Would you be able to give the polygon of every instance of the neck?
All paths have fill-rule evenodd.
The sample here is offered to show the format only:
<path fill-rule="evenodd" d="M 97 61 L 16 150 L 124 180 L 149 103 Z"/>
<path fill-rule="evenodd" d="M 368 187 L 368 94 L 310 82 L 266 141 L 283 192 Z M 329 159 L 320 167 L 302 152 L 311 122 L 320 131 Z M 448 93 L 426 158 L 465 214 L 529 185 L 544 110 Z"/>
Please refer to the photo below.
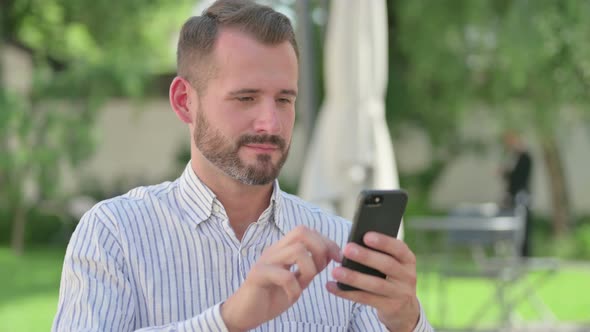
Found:
<path fill-rule="evenodd" d="M 525 145 L 518 143 L 520 144 L 516 144 L 512 147 L 512 151 L 515 153 L 520 153 L 526 150 L 524 146 Z"/>
<path fill-rule="evenodd" d="M 248 226 L 252 223 L 257 221 L 262 213 L 268 208 L 273 189 L 273 183 L 265 185 L 246 185 L 228 176 L 224 173 L 217 169 L 198 162 L 196 158 L 191 161 L 192 169 L 202 182 L 214 192 L 217 198 L 223 205 L 228 216 L 231 225 L 238 239 L 240 240 Z M 208 161 L 203 162 L 208 163 Z"/>

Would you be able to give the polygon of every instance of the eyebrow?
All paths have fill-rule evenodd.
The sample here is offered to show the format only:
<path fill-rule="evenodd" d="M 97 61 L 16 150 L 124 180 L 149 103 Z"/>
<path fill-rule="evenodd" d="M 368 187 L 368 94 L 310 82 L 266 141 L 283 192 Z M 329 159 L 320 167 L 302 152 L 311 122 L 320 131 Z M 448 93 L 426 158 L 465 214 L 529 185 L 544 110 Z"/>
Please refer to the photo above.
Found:
<path fill-rule="evenodd" d="M 240 89 L 235 91 L 231 91 L 228 95 L 233 96 L 243 94 L 254 94 L 259 93 L 262 91 L 259 89 L 252 89 L 247 88 L 243 89 Z M 298 93 L 294 90 L 288 89 L 282 89 L 281 91 L 280 89 L 280 94 L 290 95 L 296 97 Z"/>
<path fill-rule="evenodd" d="M 295 97 L 297 96 L 297 92 L 294 90 L 286 89 L 282 89 L 284 90 L 281 90 L 280 94 L 290 95 Z"/>

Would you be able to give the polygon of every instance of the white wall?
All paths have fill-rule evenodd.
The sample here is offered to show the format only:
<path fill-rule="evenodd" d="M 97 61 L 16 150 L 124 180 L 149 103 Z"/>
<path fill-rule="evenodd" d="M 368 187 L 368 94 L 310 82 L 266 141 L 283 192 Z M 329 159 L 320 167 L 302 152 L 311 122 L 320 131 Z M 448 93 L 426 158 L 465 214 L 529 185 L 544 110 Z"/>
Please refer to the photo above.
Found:
<path fill-rule="evenodd" d="M 0 56 L 0 64 L 2 71 L 2 76 L 0 79 L 5 86 L 9 86 L 13 91 L 22 94 L 27 94 L 30 90 L 32 83 L 32 62 L 30 56 L 22 50 L 10 45 L 2 45 Z"/>
<path fill-rule="evenodd" d="M 487 202 L 498 202 L 502 196 L 503 184 L 498 172 L 502 159 L 501 146 L 496 137 L 489 131 L 483 130 L 480 136 L 493 147 L 482 153 L 464 153 L 447 167 L 435 185 L 431 194 L 430 201 L 435 208 L 448 209 L 462 202 L 482 203 Z M 590 214 L 590 130 L 582 125 L 573 127 L 568 131 L 569 137 L 560 137 L 561 148 L 572 207 L 576 213 Z M 430 161 L 431 148 L 424 133 L 414 130 L 408 130 L 395 145 L 398 164 L 400 172 L 410 173 L 414 170 L 423 169 Z M 546 170 L 540 149 L 531 136 L 524 135 L 533 158 L 533 172 L 532 185 L 533 209 L 539 214 L 548 214 L 551 208 L 550 191 Z M 471 128 L 481 128 L 477 126 L 467 126 Z M 493 127 L 492 121 L 486 123 Z"/>
<path fill-rule="evenodd" d="M 76 170 L 67 170 L 68 174 L 74 174 L 64 178 L 64 183 L 69 190 L 74 190 L 79 186 L 83 177 L 90 177 L 95 178 L 108 187 L 121 180 L 123 185 L 130 188 L 137 185 L 155 184 L 165 180 L 174 180 L 172 176 L 181 172 L 176 161 L 176 156 L 179 150 L 183 145 L 188 148 L 190 136 L 187 126 L 179 120 L 169 106 L 168 101 L 162 98 L 145 101 L 140 104 L 126 100 L 113 100 L 106 104 L 101 111 L 97 121 L 98 146 L 92 158 Z"/>

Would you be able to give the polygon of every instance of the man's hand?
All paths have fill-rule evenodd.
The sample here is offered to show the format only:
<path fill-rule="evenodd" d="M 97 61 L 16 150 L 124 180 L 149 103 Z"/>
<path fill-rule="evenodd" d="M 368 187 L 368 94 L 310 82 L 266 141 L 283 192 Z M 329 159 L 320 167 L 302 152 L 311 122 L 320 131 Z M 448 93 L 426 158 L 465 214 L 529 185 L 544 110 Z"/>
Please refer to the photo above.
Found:
<path fill-rule="evenodd" d="M 365 245 L 376 250 L 368 249 L 353 243 L 347 244 L 343 251 L 345 257 L 380 271 L 386 275 L 386 279 L 364 274 L 342 267 L 338 267 L 333 270 L 333 277 L 338 281 L 360 289 L 360 291 L 343 291 L 338 288 L 335 282 L 328 282 L 327 287 L 330 292 L 340 297 L 371 306 L 377 309 L 379 318 L 384 325 L 391 331 L 412 331 L 417 324 L 420 313 L 419 303 L 416 294 L 416 259 L 414 255 L 404 242 L 395 238 L 374 232 L 369 232 L 363 238 Z"/>
<path fill-rule="evenodd" d="M 303 226 L 299 226 L 273 245 L 264 250 L 261 256 L 249 272 L 246 279 L 242 285 L 221 307 L 221 314 L 224 321 L 230 331 L 242 331 L 252 329 L 265 322 L 275 318 L 294 304 L 316 275 L 322 271 L 332 260 L 341 261 L 340 246 L 315 231 Z M 294 264 L 297 268 L 293 273 L 290 269 Z"/>

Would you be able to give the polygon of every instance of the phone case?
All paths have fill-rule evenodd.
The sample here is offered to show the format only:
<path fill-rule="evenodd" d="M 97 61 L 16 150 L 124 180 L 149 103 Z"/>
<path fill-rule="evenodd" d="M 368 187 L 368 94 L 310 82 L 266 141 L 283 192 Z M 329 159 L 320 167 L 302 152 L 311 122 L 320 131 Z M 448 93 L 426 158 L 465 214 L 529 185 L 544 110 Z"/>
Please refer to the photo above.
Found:
<path fill-rule="evenodd" d="M 365 234 L 370 231 L 374 231 L 395 237 L 397 236 L 403 215 L 407 204 L 408 196 L 406 192 L 402 190 L 365 190 L 360 193 L 351 231 L 349 238 L 349 242 L 354 242 L 362 246 L 367 247 L 362 240 Z M 354 261 L 344 258 L 342 264 L 342 266 L 364 273 L 380 277 L 385 278 L 384 274 L 376 270 Z M 356 288 L 342 283 L 338 283 L 338 287 L 343 290 L 357 290 Z"/>

